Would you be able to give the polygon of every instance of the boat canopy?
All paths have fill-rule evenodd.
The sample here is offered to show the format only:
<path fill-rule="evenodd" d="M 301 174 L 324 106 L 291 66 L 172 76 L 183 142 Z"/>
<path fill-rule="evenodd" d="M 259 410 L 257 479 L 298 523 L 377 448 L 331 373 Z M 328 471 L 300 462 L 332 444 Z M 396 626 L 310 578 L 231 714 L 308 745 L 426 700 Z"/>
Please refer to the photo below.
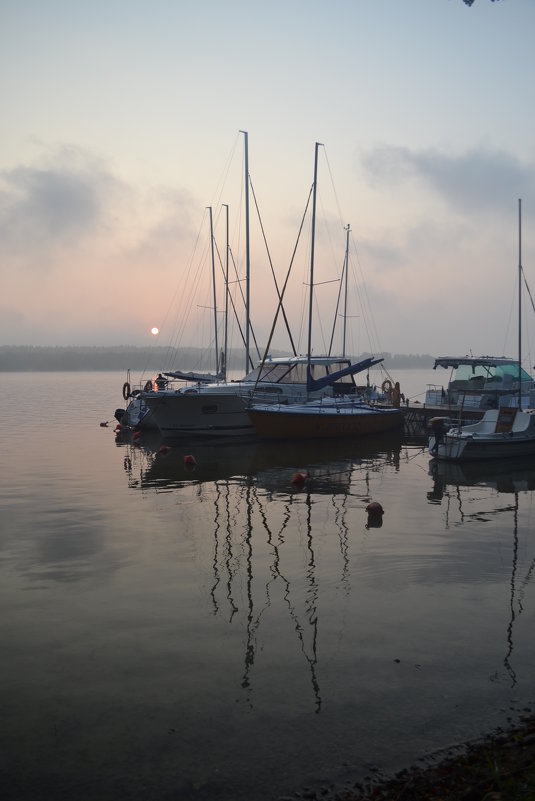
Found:
<path fill-rule="evenodd" d="M 460 365 L 474 367 L 480 366 L 487 367 L 495 367 L 509 365 L 517 367 L 519 363 L 513 359 L 504 356 L 500 357 L 485 356 L 477 357 L 465 357 L 439 357 L 435 359 L 434 370 L 438 367 L 451 368 L 458 368 Z"/>
<path fill-rule="evenodd" d="M 338 370 L 318 379 L 313 378 L 310 371 L 307 370 L 307 392 L 317 391 L 326 386 L 331 385 L 340 379 L 346 376 L 352 376 L 367 369 L 372 366 L 382 362 L 384 358 L 375 359 L 371 356 L 359 362 L 348 366 L 342 369 Z"/>
<path fill-rule="evenodd" d="M 468 381 L 479 377 L 486 382 L 492 381 L 497 383 L 501 381 L 510 386 L 512 382 L 518 382 L 519 371 L 518 362 L 512 359 L 504 357 L 492 357 L 488 356 L 479 358 L 469 357 L 440 357 L 435 360 L 434 370 L 438 366 L 456 369 L 455 381 Z M 533 378 L 523 369 L 521 369 L 521 382 L 531 382 Z"/>
<path fill-rule="evenodd" d="M 192 381 L 200 383 L 213 383 L 224 380 L 224 373 L 212 374 L 192 372 L 184 372 L 176 370 L 178 371 L 166 372 L 165 375 L 170 378 L 188 381 Z"/>
<path fill-rule="evenodd" d="M 308 361 L 306 355 L 298 357 L 267 359 L 248 374 L 243 380 L 245 382 L 303 384 L 307 384 L 307 367 Z M 349 368 L 351 364 L 350 360 L 336 357 L 315 357 L 310 360 L 314 377 L 321 378 L 332 375 L 332 371 L 336 372 Z"/>

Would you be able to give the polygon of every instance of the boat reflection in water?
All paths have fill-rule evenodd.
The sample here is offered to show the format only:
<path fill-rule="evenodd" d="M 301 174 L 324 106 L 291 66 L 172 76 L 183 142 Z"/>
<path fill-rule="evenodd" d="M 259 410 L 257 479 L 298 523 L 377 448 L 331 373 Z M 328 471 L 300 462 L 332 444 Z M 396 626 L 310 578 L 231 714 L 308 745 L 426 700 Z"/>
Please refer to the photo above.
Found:
<path fill-rule="evenodd" d="M 494 489 L 501 493 L 510 493 L 526 491 L 535 489 L 535 466 L 531 458 L 525 459 L 518 458 L 484 462 L 467 462 L 459 463 L 434 460 L 430 461 L 430 472 L 434 481 L 433 495 L 437 500 L 441 499 L 448 485 L 455 487 L 469 487 L 480 486 Z"/>
<path fill-rule="evenodd" d="M 519 523 L 519 496 L 535 490 L 535 467 L 530 459 L 512 459 L 499 461 L 455 463 L 436 460 L 430 461 L 430 471 L 434 484 L 432 492 L 428 493 L 428 501 L 432 503 L 446 503 L 447 526 L 461 525 L 465 522 L 477 520 L 483 523 L 493 520 L 503 519 L 504 531 L 512 530 L 512 548 L 509 604 L 510 613 L 506 636 L 507 648 L 503 663 L 512 687 L 518 682 L 512 661 L 514 647 L 513 632 L 515 623 L 523 611 L 523 600 L 527 585 L 532 580 L 535 569 L 535 556 L 520 563 L 519 554 L 522 529 Z M 475 488 L 481 488 L 482 494 L 473 493 Z M 459 517 L 452 512 L 457 509 Z"/>
<path fill-rule="evenodd" d="M 130 432 L 117 434 L 117 445 L 126 447 L 125 468 L 129 475 L 129 486 L 151 487 L 171 489 L 234 477 L 252 479 L 256 485 L 275 491 L 287 492 L 297 472 L 306 476 L 306 484 L 316 492 L 345 492 L 349 490 L 352 471 L 358 466 L 399 459 L 403 439 L 398 431 L 352 441 L 265 442 L 256 440 L 245 442 L 241 439 L 208 441 L 202 439 L 179 441 L 164 440 L 158 432 L 146 431 L 136 440 Z M 188 464 L 188 456 L 194 457 Z M 299 482 L 295 482 L 295 487 L 299 489 Z"/>
<path fill-rule="evenodd" d="M 329 495 L 330 519 L 334 524 L 336 543 L 329 557 L 330 568 L 342 593 L 350 594 L 350 555 L 351 527 L 346 518 L 352 501 L 362 502 L 364 521 L 366 506 L 370 499 L 370 475 L 399 464 L 402 443 L 398 436 L 355 443 L 304 443 L 297 447 L 294 442 L 285 447 L 279 443 L 209 443 L 198 441 L 178 444 L 162 456 L 159 437 L 144 435 L 135 444 L 130 437 L 118 437 L 117 445 L 126 449 L 124 464 L 130 488 L 148 491 L 179 491 L 189 488 L 194 490 L 195 500 L 209 507 L 210 528 L 206 528 L 206 516 L 200 515 L 198 532 L 205 546 L 211 542 L 211 579 L 208 583 L 213 614 L 242 627 L 243 666 L 239 682 L 245 697 L 244 702 L 253 708 L 252 676 L 258 649 L 259 627 L 273 625 L 269 612 L 271 606 L 284 609 L 305 669 L 315 714 L 320 713 L 323 703 L 318 671 L 318 644 L 320 633 L 318 558 L 316 550 L 320 544 L 323 558 L 326 547 L 324 498 Z M 196 465 L 185 464 L 184 455 L 194 455 Z M 323 505 L 318 502 L 318 496 L 324 497 Z M 330 522 L 328 534 L 334 533 Z M 296 538 L 299 542 L 296 556 Z"/>

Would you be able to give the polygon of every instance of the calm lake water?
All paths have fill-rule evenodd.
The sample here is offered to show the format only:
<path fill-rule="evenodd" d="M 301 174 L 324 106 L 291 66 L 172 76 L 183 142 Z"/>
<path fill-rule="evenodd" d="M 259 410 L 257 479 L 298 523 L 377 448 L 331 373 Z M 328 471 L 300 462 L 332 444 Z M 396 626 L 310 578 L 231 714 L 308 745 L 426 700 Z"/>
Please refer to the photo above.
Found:
<path fill-rule="evenodd" d="M 317 788 L 399 769 L 421 757 L 516 719 L 534 703 L 535 605 L 535 465 L 473 466 L 469 471 L 443 466 L 434 471 L 423 445 L 394 438 L 328 444 L 183 444 L 161 457 L 158 437 L 144 437 L 139 448 L 100 425 L 120 405 L 124 375 L 107 373 L 55 374 L 1 374 L 2 471 L 0 556 L 2 596 L 0 682 L 2 725 L 0 729 L 0 792 L 2 799 L 60 801 L 162 800 L 267 801 L 307 786 Z M 406 372 L 400 382 L 406 394 L 417 395 L 435 375 Z M 373 499 L 386 509 L 381 528 L 369 526 L 365 507 Z M 290 481 L 297 469 L 311 473 L 303 490 L 295 489 Z M 194 454 L 198 467 L 188 471 L 183 462 L 185 453 Z"/>

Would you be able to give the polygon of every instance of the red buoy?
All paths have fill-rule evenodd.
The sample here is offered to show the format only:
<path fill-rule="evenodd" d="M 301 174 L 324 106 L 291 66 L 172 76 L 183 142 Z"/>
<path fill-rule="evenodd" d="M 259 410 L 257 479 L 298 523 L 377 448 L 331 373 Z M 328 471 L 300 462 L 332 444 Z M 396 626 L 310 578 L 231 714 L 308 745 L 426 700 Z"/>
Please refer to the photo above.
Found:
<path fill-rule="evenodd" d="M 293 485 L 301 487 L 305 484 L 308 475 L 298 471 L 293 476 L 291 482 Z"/>
<path fill-rule="evenodd" d="M 190 454 L 184 456 L 184 465 L 188 467 L 196 466 L 197 463 L 194 456 Z"/>
<path fill-rule="evenodd" d="M 135 440 L 139 438 L 140 437 L 142 432 L 140 431 L 135 431 L 133 435 L 133 439 Z"/>
<path fill-rule="evenodd" d="M 159 449 L 159 454 L 164 455 L 165 455 L 170 452 L 171 448 L 170 446 L 163 444 L 162 444 Z"/>

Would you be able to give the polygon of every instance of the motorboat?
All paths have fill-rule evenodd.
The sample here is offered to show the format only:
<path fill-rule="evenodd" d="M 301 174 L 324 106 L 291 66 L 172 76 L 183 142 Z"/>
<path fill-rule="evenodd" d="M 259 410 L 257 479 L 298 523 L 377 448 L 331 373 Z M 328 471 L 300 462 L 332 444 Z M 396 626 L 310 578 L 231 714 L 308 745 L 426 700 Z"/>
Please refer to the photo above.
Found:
<path fill-rule="evenodd" d="M 456 357 L 452 356 L 443 356 L 435 359 L 434 368 L 450 369 L 450 377 L 446 387 L 436 384 L 428 385 L 425 398 L 426 407 L 437 408 L 449 413 L 456 413 L 462 410 L 464 414 L 477 411 L 482 416 L 486 409 L 507 405 L 518 405 L 519 387 L 523 408 L 535 406 L 535 381 L 525 370 L 521 369 L 519 383 L 519 372 L 518 361 L 509 357 L 481 356 L 477 357 L 469 356 Z"/>
<path fill-rule="evenodd" d="M 521 254 L 521 199 L 518 204 L 519 231 L 518 300 L 518 357 L 513 370 L 503 371 L 504 365 L 494 365 L 495 370 L 501 367 L 503 378 L 508 377 L 511 384 L 516 371 L 516 397 L 502 396 L 498 398 L 498 408 L 486 410 L 480 421 L 471 424 L 446 426 L 442 418 L 436 417 L 430 421 L 433 433 L 429 440 L 429 452 L 435 458 L 454 461 L 513 458 L 535 454 L 535 410 L 523 408 L 523 381 L 521 337 L 521 292 L 523 276 Z"/>
<path fill-rule="evenodd" d="M 434 424 L 435 430 L 429 441 L 429 454 L 435 458 L 454 461 L 469 460 L 478 460 L 519 457 L 535 454 L 535 410 L 526 411 L 509 407 L 502 408 L 487 410 L 481 420 L 474 423 L 460 426 L 453 426 L 447 430 L 440 431 L 437 419 Z"/>

